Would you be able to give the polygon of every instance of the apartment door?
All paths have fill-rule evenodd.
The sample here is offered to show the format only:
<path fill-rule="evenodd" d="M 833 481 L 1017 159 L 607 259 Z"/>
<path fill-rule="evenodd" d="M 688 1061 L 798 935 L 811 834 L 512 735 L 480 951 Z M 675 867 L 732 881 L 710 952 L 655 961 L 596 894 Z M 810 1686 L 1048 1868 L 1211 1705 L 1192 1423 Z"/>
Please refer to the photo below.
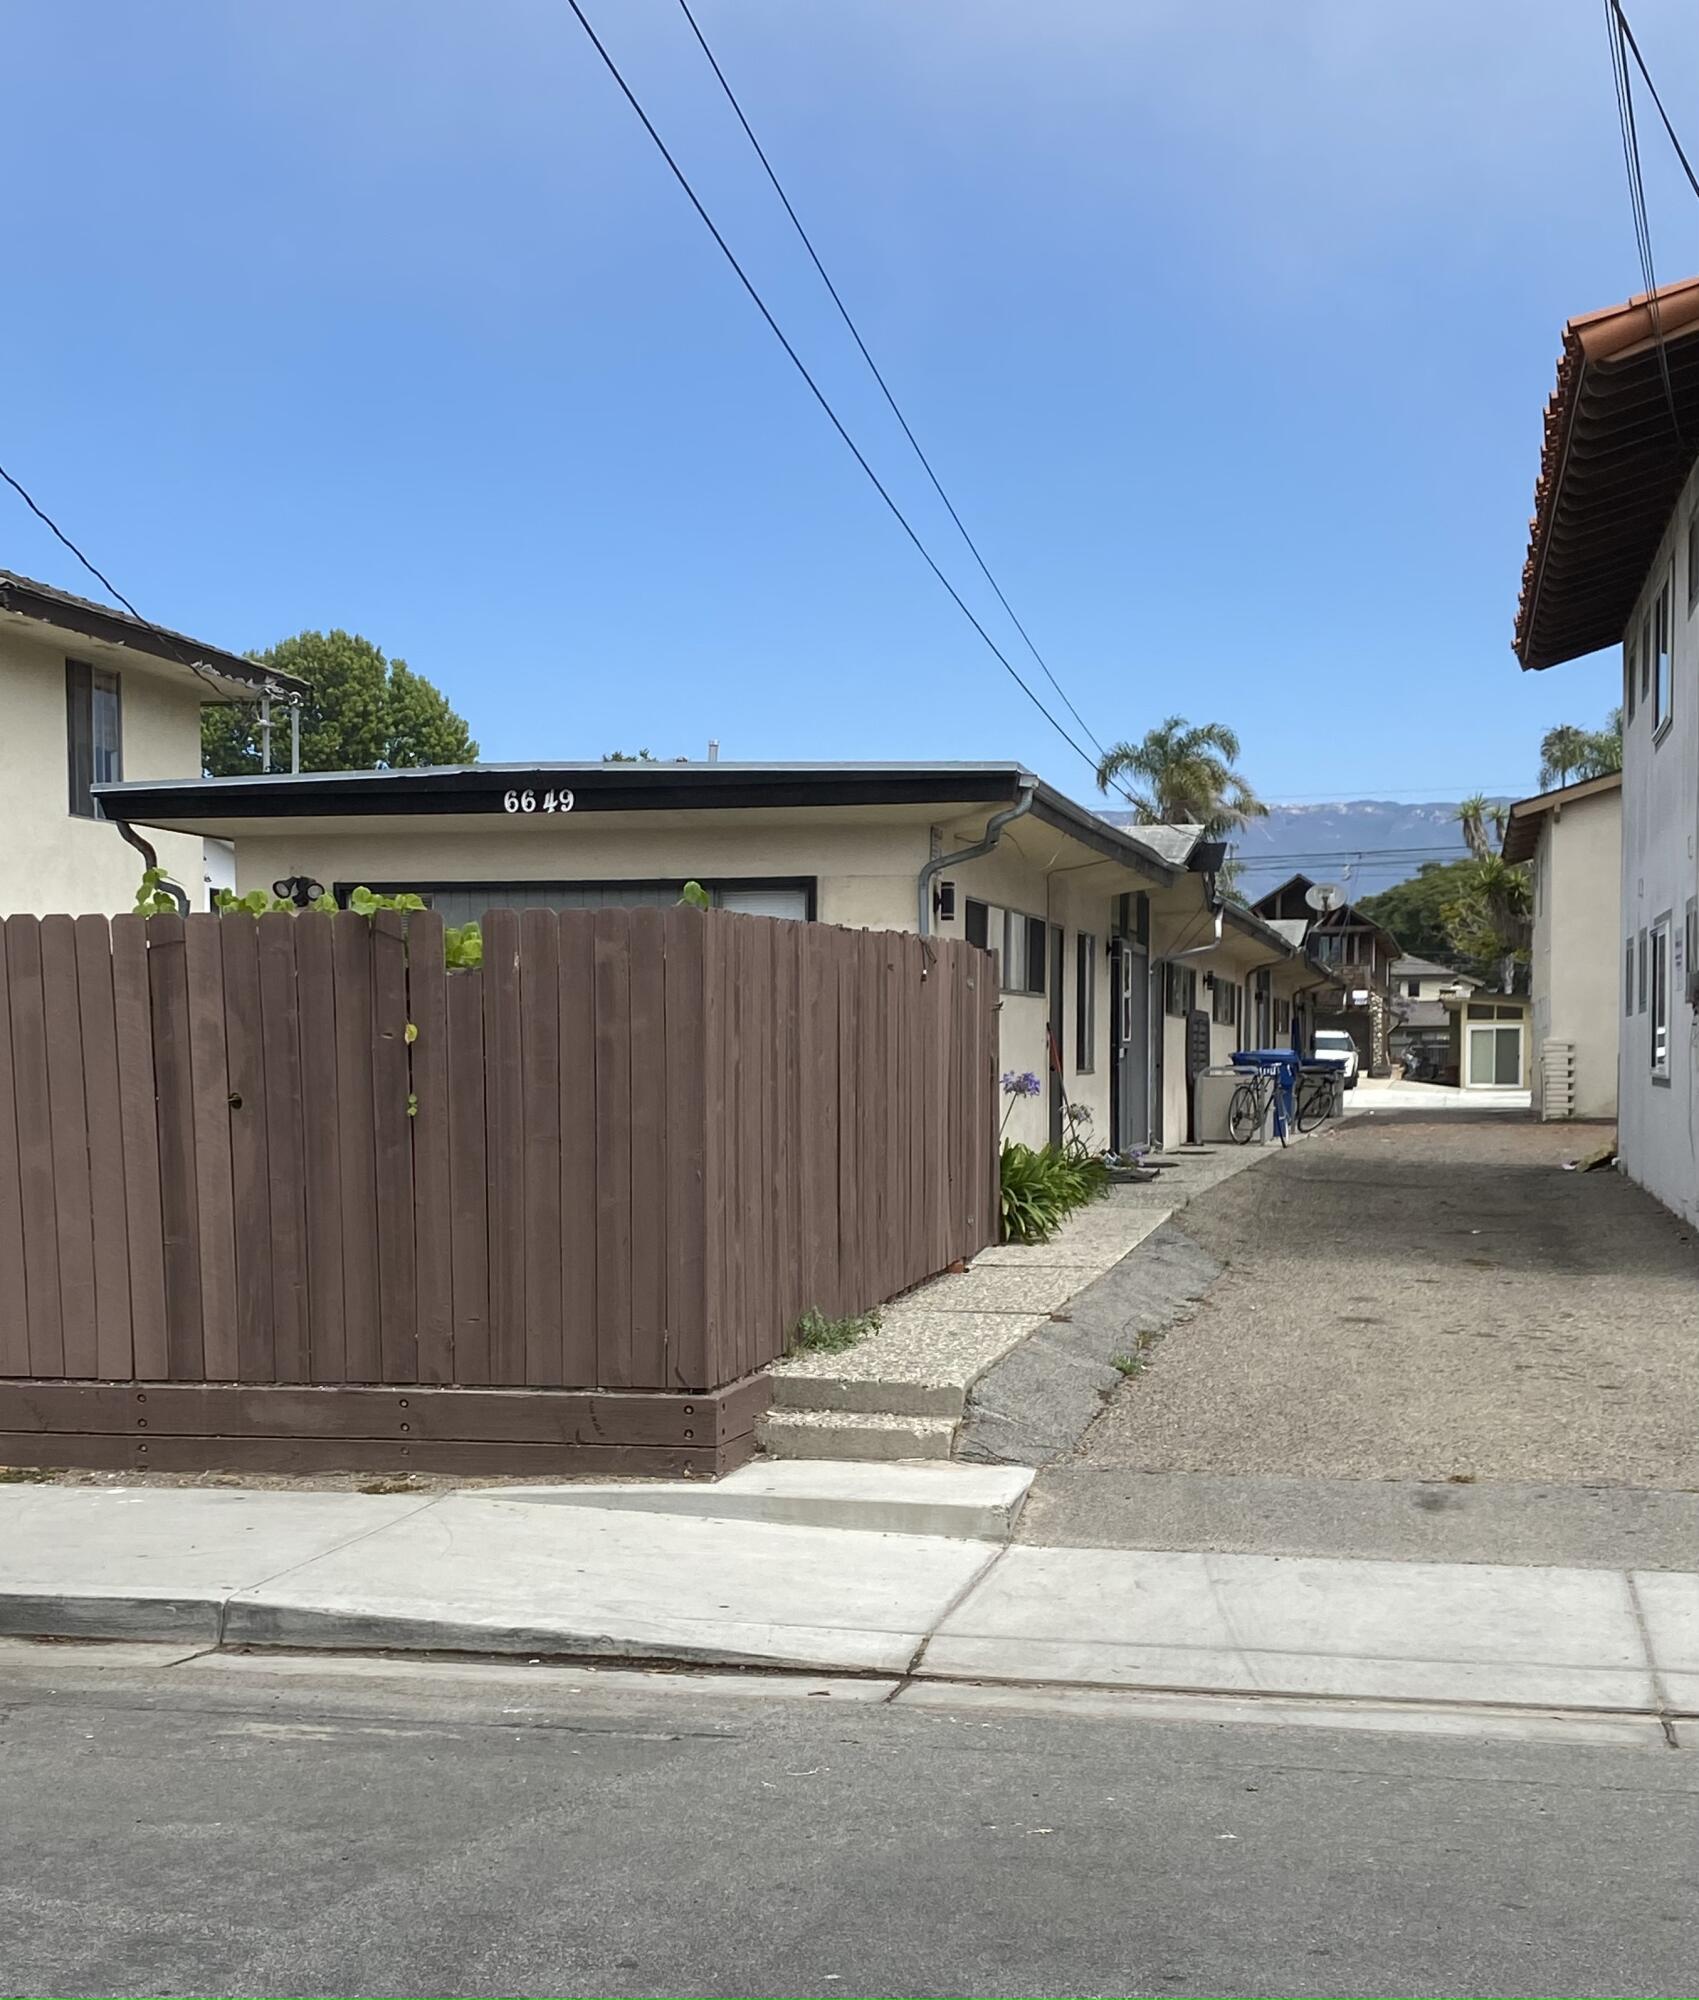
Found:
<path fill-rule="evenodd" d="M 1148 949 L 1131 938 L 1116 938 L 1111 950 L 1111 1145 L 1117 1152 L 1150 1143 L 1150 975 Z"/>

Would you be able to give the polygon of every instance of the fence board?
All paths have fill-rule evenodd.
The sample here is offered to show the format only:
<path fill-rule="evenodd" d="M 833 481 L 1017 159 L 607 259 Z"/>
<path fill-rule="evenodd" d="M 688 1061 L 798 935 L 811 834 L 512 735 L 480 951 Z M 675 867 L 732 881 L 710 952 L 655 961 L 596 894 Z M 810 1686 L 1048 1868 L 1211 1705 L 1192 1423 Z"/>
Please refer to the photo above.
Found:
<path fill-rule="evenodd" d="M 682 906 L 663 913 L 664 1033 L 668 1086 L 664 1189 L 664 1347 L 662 1379 L 670 1386 L 703 1388 L 708 1382 L 707 1318 L 706 1175 L 708 1089 L 705 1054 L 704 957 L 705 920 L 701 912 Z"/>
<path fill-rule="evenodd" d="M 183 917 L 163 916 L 147 919 L 147 966 L 150 988 L 158 1132 L 168 1377 L 187 1382 L 204 1378 L 199 1210 L 196 1196 L 194 1087 L 191 1068 L 187 965 Z"/>
<path fill-rule="evenodd" d="M 47 916 L 40 923 L 40 969 L 46 1057 L 63 1354 L 66 1374 L 91 1378 L 97 1371 L 97 1340 L 88 1143 L 78 1010 L 74 925 L 69 916 Z"/>
<path fill-rule="evenodd" d="M 504 1386 L 525 1383 L 524 1307 L 524 1103 L 520 1015 L 519 918 L 514 910 L 491 910 L 483 918 L 485 1093 L 489 1195 L 489 1310 L 491 1382 Z"/>
<path fill-rule="evenodd" d="M 416 1030 L 409 1065 L 415 1109 L 411 1133 L 414 1200 L 414 1277 L 416 1310 L 417 1380 L 430 1385 L 453 1382 L 453 1207 L 451 1194 L 447 990 L 442 918 L 432 911 L 412 912 L 408 920 L 408 1015 Z"/>
<path fill-rule="evenodd" d="M 524 1379 L 530 1385 L 552 1385 L 562 1382 L 562 1304 L 560 1018 L 560 932 L 557 912 L 529 908 L 520 916 L 520 1010 L 524 1135 Z"/>
<path fill-rule="evenodd" d="M 490 1382 L 487 1137 L 482 975 L 467 971 L 448 979 L 446 989 L 448 1094 L 454 1380 L 464 1385 Z"/>
<path fill-rule="evenodd" d="M 263 1057 L 263 1025 L 260 994 L 258 918 L 243 914 L 219 918 L 229 1096 L 229 1126 L 236 1283 L 237 1378 L 244 1382 L 268 1383 L 275 1380 L 274 1297 L 271 1245 L 270 1155 Z"/>
<path fill-rule="evenodd" d="M 595 991 L 597 1300 L 597 1382 L 618 1388 L 635 1383 L 631 1354 L 632 1272 L 631 1087 L 629 910 L 611 907 L 593 912 L 593 972 Z"/>
<path fill-rule="evenodd" d="M 236 1266 L 227 1043 L 224 1012 L 221 928 L 223 917 L 202 911 L 183 919 L 195 1152 L 195 1189 L 199 1228 L 203 1360 L 207 1380 L 238 1379 Z"/>
<path fill-rule="evenodd" d="M 339 1104 L 343 1088 L 338 1065 L 333 917 L 323 912 L 305 912 L 293 920 L 296 963 L 307 1284 L 309 1375 L 314 1382 L 333 1383 L 347 1379 L 347 1308 L 344 1279 L 344 1222 Z"/>
<path fill-rule="evenodd" d="M 409 1058 L 406 1032 L 408 1021 L 406 922 L 400 911 L 379 911 L 368 921 L 372 971 L 372 1116 L 374 1140 L 374 1178 L 381 1382 L 412 1382 L 418 1379 Z"/>
<path fill-rule="evenodd" d="M 597 1378 L 597 1208 L 594 917 L 590 910 L 561 911 L 558 932 L 559 1108 L 560 1121 L 562 1380 L 568 1383 L 593 1383 Z"/>
<path fill-rule="evenodd" d="M 374 1121 L 372 966 L 370 921 L 350 911 L 329 916 L 335 1007 L 337 1142 L 342 1221 L 344 1380 L 370 1382 L 381 1380 L 382 1346 L 378 1298 L 376 1152 Z"/>
<path fill-rule="evenodd" d="M 704 1296 L 703 1301 L 703 1346 L 709 1380 L 730 1379 L 727 1256 L 727 1037 L 726 1014 L 729 981 L 726 962 L 728 938 L 726 925 L 710 922 L 704 914 L 702 922 L 702 1104 L 703 1126 L 702 1208 Z"/>
<path fill-rule="evenodd" d="M 18 1123 L 14 1108 L 16 1099 L 5 925 L 0 923 L 0 1375 L 26 1375 L 31 1372 L 21 1170 L 18 1145 Z"/>
<path fill-rule="evenodd" d="M 670 1092 L 686 1095 L 694 1086 L 688 1077 L 668 1075 L 663 911 L 659 908 L 634 908 L 629 912 L 630 1020 L 631 1269 L 632 1332 L 629 1381 L 661 1385 L 669 1381 L 666 1330 L 667 1308 L 667 1132 Z"/>
<path fill-rule="evenodd" d="M 139 916 L 114 916 L 108 930 L 112 943 L 112 997 L 118 1046 L 118 1114 L 124 1147 L 124 1233 L 130 1269 L 130 1365 L 144 1383 L 168 1372 L 171 1357 L 166 1336 L 166 1254 L 160 1192 L 160 1115 L 154 1082 L 154 1006 L 148 983 L 148 923 Z"/>
<path fill-rule="evenodd" d="M 280 1383 L 301 1383 L 310 1379 L 309 1319 L 301 1035 L 295 952 L 297 917 L 272 913 L 255 921 L 259 1011 L 259 1062 L 266 1123 L 265 1195 L 271 1279 L 271 1337 L 273 1378 Z"/>
<path fill-rule="evenodd" d="M 85 915 L 75 920 L 74 935 L 87 1135 L 96 1318 L 95 1373 L 104 1379 L 129 1379 L 133 1367 L 123 1134 L 121 1116 L 111 940 L 106 918 Z"/>

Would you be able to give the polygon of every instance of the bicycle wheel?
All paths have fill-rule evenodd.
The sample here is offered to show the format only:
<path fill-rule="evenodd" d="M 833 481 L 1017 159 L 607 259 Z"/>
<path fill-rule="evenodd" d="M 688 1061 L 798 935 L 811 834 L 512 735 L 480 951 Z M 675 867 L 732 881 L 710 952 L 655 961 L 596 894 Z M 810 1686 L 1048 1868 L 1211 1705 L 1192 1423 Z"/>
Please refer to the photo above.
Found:
<path fill-rule="evenodd" d="M 1330 1084 L 1325 1080 L 1312 1078 L 1300 1080 L 1297 1093 L 1296 1124 L 1300 1133 L 1310 1133 L 1330 1116 L 1332 1094 Z"/>
<path fill-rule="evenodd" d="M 1263 1108 L 1261 1094 L 1254 1084 L 1246 1082 L 1236 1088 L 1230 1101 L 1228 1120 L 1229 1135 L 1236 1144 L 1248 1144 L 1262 1124 Z"/>

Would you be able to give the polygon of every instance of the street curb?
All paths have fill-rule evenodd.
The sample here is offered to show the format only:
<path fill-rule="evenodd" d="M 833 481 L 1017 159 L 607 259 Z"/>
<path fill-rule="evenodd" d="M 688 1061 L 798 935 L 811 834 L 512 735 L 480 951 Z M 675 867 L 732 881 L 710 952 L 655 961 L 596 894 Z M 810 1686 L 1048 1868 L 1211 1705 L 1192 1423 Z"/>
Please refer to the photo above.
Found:
<path fill-rule="evenodd" d="M 220 1641 L 226 1601 L 195 1597 L 160 1597 L 97 1593 L 0 1593 L 0 1635 L 11 1637 L 122 1640 L 173 1643 L 181 1641 L 215 1645 Z"/>

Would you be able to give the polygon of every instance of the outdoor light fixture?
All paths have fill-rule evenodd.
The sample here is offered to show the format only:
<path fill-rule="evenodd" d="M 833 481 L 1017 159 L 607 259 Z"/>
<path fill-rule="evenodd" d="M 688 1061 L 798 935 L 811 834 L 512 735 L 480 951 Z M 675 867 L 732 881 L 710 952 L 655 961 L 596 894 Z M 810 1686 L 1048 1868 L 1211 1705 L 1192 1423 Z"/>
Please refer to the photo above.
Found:
<path fill-rule="evenodd" d="M 273 893 L 279 900 L 288 901 L 303 909 L 310 907 L 315 900 L 324 894 L 323 885 L 303 875 L 280 879 L 273 884 Z"/>

